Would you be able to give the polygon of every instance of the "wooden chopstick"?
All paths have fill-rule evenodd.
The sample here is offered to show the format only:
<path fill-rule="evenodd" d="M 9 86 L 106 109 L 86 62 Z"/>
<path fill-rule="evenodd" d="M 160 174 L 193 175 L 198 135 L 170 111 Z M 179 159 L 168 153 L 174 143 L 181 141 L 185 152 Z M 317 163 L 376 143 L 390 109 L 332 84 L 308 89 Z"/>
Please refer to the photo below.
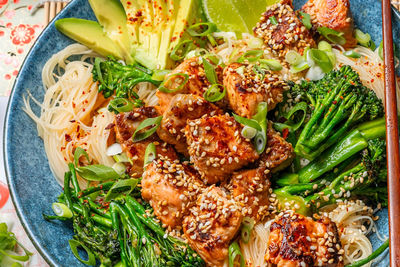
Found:
<path fill-rule="evenodd" d="M 49 22 L 50 4 L 49 2 L 45 2 L 44 4 L 45 14 L 45 18 L 44 23 L 46 26 Z"/>
<path fill-rule="evenodd" d="M 56 5 L 56 14 L 57 14 L 61 11 L 62 7 L 62 2 L 57 2 Z"/>
<path fill-rule="evenodd" d="M 49 22 L 54 19 L 54 18 L 56 14 L 56 3 L 54 2 L 50 2 L 50 9 Z"/>
<path fill-rule="evenodd" d="M 387 144 L 388 186 L 389 214 L 390 262 L 392 267 L 397 267 L 400 263 L 400 240 L 399 236 L 400 230 L 400 160 L 399 143 L 398 120 L 396 99 L 396 83 L 394 62 L 392 29 L 391 18 L 391 5 L 390 0 L 382 0 L 382 7 L 383 35 L 384 51 L 385 73 L 385 90 L 386 128 L 387 132 L 386 137 Z"/>

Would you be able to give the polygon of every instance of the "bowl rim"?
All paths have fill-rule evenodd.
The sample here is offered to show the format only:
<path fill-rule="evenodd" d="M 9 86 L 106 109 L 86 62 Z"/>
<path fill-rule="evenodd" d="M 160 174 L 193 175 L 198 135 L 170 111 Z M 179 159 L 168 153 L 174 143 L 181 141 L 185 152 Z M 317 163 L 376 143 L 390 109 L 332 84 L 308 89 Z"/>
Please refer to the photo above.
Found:
<path fill-rule="evenodd" d="M 57 14 L 53 20 L 49 22 L 46 26 L 38 36 L 33 44 L 29 50 L 20 67 L 20 71 L 17 75 L 12 88 L 11 93 L 8 99 L 4 120 L 3 127 L 3 151 L 0 153 L 3 153 L 3 161 L 7 184 L 10 194 L 12 202 L 19 220 L 26 234 L 37 251 L 50 266 L 57 266 L 57 264 L 52 258 L 45 250 L 38 240 L 34 236 L 32 229 L 29 225 L 25 217 L 22 213 L 22 208 L 20 204 L 20 200 L 16 196 L 16 191 L 14 186 L 11 186 L 11 178 L 9 162 L 9 156 L 7 152 L 9 148 L 8 139 L 8 126 L 10 118 L 11 112 L 10 108 L 14 98 L 15 92 L 15 88 L 18 82 L 19 77 L 22 72 L 26 67 L 26 62 L 32 58 L 32 52 L 36 49 L 37 45 L 49 29 L 57 19 L 70 9 L 75 7 L 77 0 L 72 0 L 69 4 Z M 400 11 L 398 10 L 392 5 L 392 9 L 395 18 L 392 18 L 392 22 L 397 19 L 400 23 Z"/>

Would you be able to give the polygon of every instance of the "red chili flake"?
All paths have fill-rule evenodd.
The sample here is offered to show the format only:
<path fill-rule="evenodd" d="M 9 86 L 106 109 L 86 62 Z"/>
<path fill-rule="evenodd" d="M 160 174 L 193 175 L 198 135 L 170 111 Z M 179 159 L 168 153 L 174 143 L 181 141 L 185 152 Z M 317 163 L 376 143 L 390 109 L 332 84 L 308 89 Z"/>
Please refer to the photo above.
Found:
<path fill-rule="evenodd" d="M 72 107 L 75 108 L 76 106 L 76 105 L 73 101 L 72 103 Z"/>
<path fill-rule="evenodd" d="M 342 99 L 344 99 L 344 97 L 342 96 L 339 97 Z"/>
<path fill-rule="evenodd" d="M 92 217 L 96 216 L 94 215 L 96 214 L 91 214 Z"/>
<path fill-rule="evenodd" d="M 374 81 L 374 79 L 371 79 L 371 83 L 375 82 Z"/>
<path fill-rule="evenodd" d="M 282 137 L 285 139 L 288 137 L 289 133 L 289 129 L 288 128 L 284 128 L 286 129 L 283 129 L 282 133 Z"/>
<path fill-rule="evenodd" d="M 103 184 L 101 184 L 100 187 L 100 189 L 103 189 Z"/>
<path fill-rule="evenodd" d="M 87 109 L 83 108 L 83 112 L 85 112 L 85 110 Z"/>
<path fill-rule="evenodd" d="M 74 120 L 70 120 L 71 123 L 77 122 Z"/>
<path fill-rule="evenodd" d="M 65 135 L 65 140 L 68 142 L 72 141 L 72 139 L 70 135 L 66 134 Z"/>
<path fill-rule="evenodd" d="M 337 103 L 336 99 L 335 101 L 334 99 L 333 104 L 336 105 Z"/>

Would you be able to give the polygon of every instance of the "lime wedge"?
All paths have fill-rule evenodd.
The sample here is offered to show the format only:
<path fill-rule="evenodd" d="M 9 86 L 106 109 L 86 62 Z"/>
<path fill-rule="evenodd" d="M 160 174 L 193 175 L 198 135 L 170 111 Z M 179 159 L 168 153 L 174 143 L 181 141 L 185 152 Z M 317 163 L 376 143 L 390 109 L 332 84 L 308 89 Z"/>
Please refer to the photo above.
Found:
<path fill-rule="evenodd" d="M 274 4 L 281 0 L 208 0 L 202 0 L 202 6 L 205 14 L 208 20 L 216 24 L 219 30 L 233 32 L 251 32 L 256 25 L 267 6 Z"/>

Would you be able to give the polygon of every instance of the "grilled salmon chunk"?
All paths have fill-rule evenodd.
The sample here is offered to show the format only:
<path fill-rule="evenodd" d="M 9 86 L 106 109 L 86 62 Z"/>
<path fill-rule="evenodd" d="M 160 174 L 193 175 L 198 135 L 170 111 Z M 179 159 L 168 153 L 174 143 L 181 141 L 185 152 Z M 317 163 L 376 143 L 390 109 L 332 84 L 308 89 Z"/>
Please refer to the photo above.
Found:
<path fill-rule="evenodd" d="M 174 75 L 181 73 L 185 74 L 189 76 L 188 80 L 181 90 L 173 93 L 167 93 L 159 91 L 158 90 L 156 94 L 159 99 L 159 108 L 161 113 L 164 113 L 168 106 L 172 98 L 177 94 L 191 94 L 197 96 L 203 96 L 204 92 L 208 89 L 211 84 L 206 77 L 204 70 L 203 64 L 198 57 L 194 57 L 184 61 L 173 70 L 170 74 L 166 76 L 164 83 L 168 89 L 173 90 L 180 84 L 175 82 L 175 78 L 181 78 Z M 222 67 L 218 66 L 215 69 L 219 83 L 222 84 Z"/>
<path fill-rule="evenodd" d="M 114 123 L 114 128 L 117 140 L 121 145 L 123 150 L 133 163 L 128 168 L 132 177 L 140 177 L 143 172 L 144 159 L 145 151 L 148 145 L 153 142 L 156 146 L 157 155 L 162 155 L 173 160 L 177 159 L 177 155 L 173 147 L 161 141 L 156 134 L 144 140 L 137 142 L 133 142 L 132 137 L 137 128 L 143 120 L 159 116 L 155 108 L 151 107 L 140 107 L 142 108 L 137 108 L 130 112 L 120 113 L 115 116 Z"/>
<path fill-rule="evenodd" d="M 184 129 L 187 124 L 187 120 L 197 119 L 206 114 L 211 116 L 223 113 L 218 107 L 198 96 L 187 94 L 176 94 L 171 100 L 166 111 L 164 112 L 161 124 L 157 131 L 160 138 L 164 141 L 170 144 L 173 144 L 178 152 L 188 155 L 187 149 L 186 138 L 184 133 Z"/>
<path fill-rule="evenodd" d="M 316 222 L 311 218 L 303 216 L 292 211 L 288 211 L 278 215 L 270 227 L 270 232 L 266 257 L 267 262 L 274 264 L 278 267 L 317 266 L 343 266 L 343 256 L 344 250 L 342 249 L 336 225 L 328 217 L 323 217 Z"/>
<path fill-rule="evenodd" d="M 221 189 L 214 186 L 210 186 L 199 196 L 195 204 L 190 210 L 190 214 L 184 220 L 183 226 L 184 234 L 188 241 L 190 246 L 204 259 L 209 266 L 222 266 L 225 260 L 228 256 L 228 249 L 230 242 L 235 236 L 240 227 L 242 219 L 242 215 L 235 201 Z"/>
<path fill-rule="evenodd" d="M 263 39 L 268 51 L 277 57 L 283 59 L 288 51 L 294 50 L 303 55 L 304 48 L 309 47 L 315 47 L 316 45 L 309 30 L 305 27 L 296 15 L 292 7 L 288 4 L 278 3 L 267 7 L 266 11 L 262 15 L 261 19 L 253 30 L 256 36 Z M 276 20 L 276 23 L 271 22 Z"/>
<path fill-rule="evenodd" d="M 283 138 L 280 133 L 273 129 L 270 123 L 267 130 L 267 143 L 265 151 L 261 154 L 260 159 L 260 166 L 262 166 L 274 173 L 285 168 L 290 165 L 295 156 L 293 146 Z"/>
<path fill-rule="evenodd" d="M 354 25 L 350 8 L 349 0 L 310 0 L 302 7 L 302 11 L 311 15 L 313 22 L 317 23 L 316 27 L 327 27 L 343 33 L 346 40 L 344 47 L 349 48 L 353 47 L 357 44 L 357 40 L 353 36 Z"/>
<path fill-rule="evenodd" d="M 242 126 L 231 117 L 226 114 L 211 117 L 205 116 L 199 119 L 189 121 L 185 129 L 185 134 L 187 139 L 188 149 L 191 160 L 195 168 L 201 175 L 204 182 L 211 184 L 226 180 L 230 174 L 248 164 L 257 160 L 259 156 L 250 141 L 242 137 L 241 132 Z"/>
<path fill-rule="evenodd" d="M 262 220 L 269 215 L 270 182 L 267 174 L 265 173 L 264 168 L 258 168 L 256 169 L 246 170 L 240 171 L 234 174 L 231 179 L 229 187 L 236 202 L 240 205 L 243 216 L 251 217 L 256 221 Z"/>
<path fill-rule="evenodd" d="M 250 118 L 257 113 L 258 104 L 262 102 L 267 102 L 268 106 L 268 110 L 272 110 L 277 104 L 283 100 L 282 94 L 284 90 L 288 89 L 287 84 L 279 78 L 279 76 L 267 70 L 264 70 L 264 74 L 260 74 L 255 71 L 256 65 L 250 64 L 232 63 L 224 69 L 223 78 L 224 76 L 223 82 L 226 89 L 229 105 L 234 112 L 240 116 Z"/>
<path fill-rule="evenodd" d="M 182 218 L 196 200 L 204 185 L 201 181 L 197 172 L 192 167 L 180 163 L 179 160 L 171 160 L 166 157 L 161 156 L 147 165 L 143 174 L 143 178 L 141 183 L 142 187 L 142 195 L 143 199 L 147 200 L 153 208 L 155 214 L 169 230 L 177 228 L 180 231 Z"/>

